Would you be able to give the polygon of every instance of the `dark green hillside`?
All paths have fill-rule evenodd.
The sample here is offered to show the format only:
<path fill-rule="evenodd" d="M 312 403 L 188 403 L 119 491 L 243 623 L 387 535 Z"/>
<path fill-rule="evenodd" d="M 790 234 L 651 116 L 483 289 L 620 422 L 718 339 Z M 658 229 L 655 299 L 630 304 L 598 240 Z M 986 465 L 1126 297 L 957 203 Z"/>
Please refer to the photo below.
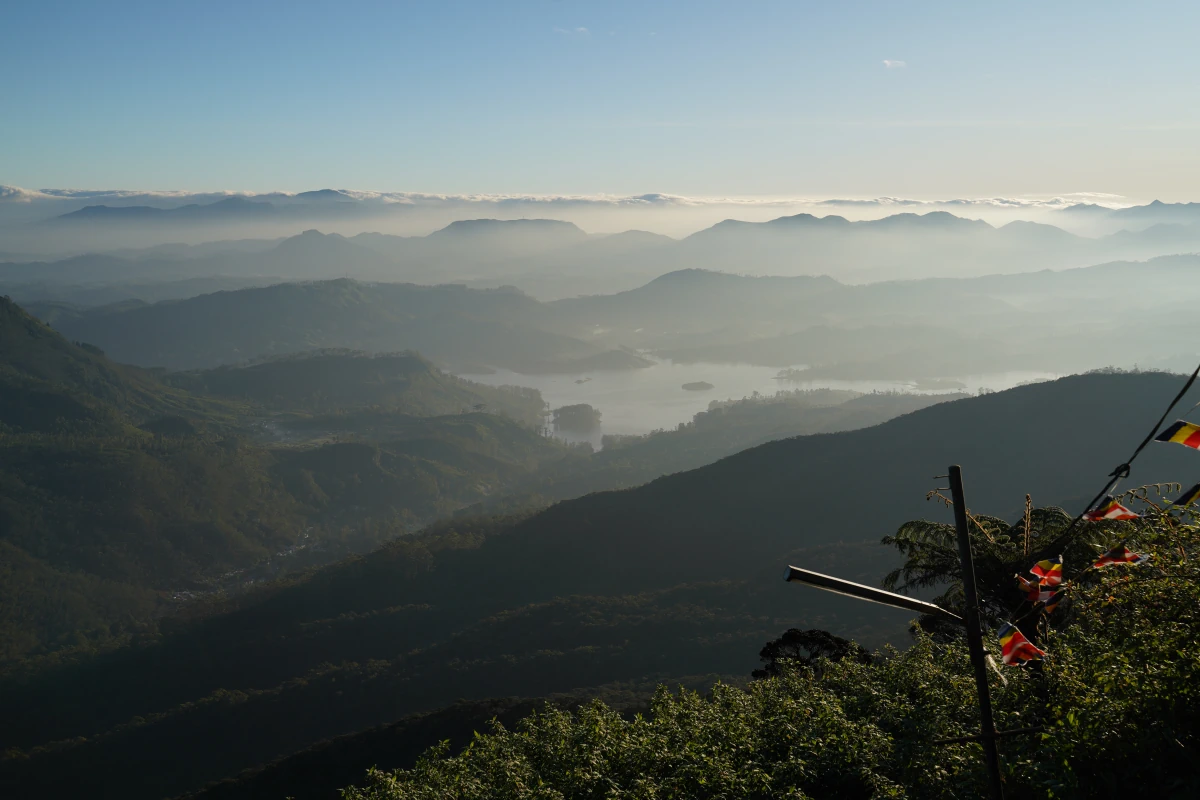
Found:
<path fill-rule="evenodd" d="M 60 329 L 67 337 L 96 343 L 117 360 L 142 365 L 184 369 L 205 368 L 291 353 L 328 348 L 346 348 L 375 352 L 414 350 L 438 362 L 454 365 L 490 365 L 517 369 L 594 355 L 599 348 L 563 333 L 553 313 L 545 306 L 513 289 L 470 290 L 460 286 L 418 286 L 410 284 L 367 284 L 344 280 L 286 284 L 211 294 L 178 301 L 166 301 L 118 313 L 90 314 L 60 319 Z"/>
<path fill-rule="evenodd" d="M 508 587 L 540 586 L 539 592 L 629 590 L 685 580 L 710 580 L 754 570 L 786 548 L 814 541 L 859 541 L 921 512 L 931 477 L 953 461 L 965 465 L 972 504 L 1000 509 L 1034 487 L 1051 504 L 1079 502 L 1102 476 L 1136 444 L 1183 379 L 1168 374 L 1084 375 L 934 406 L 868 429 L 771 442 L 695 471 L 665 477 L 635 491 L 590 496 L 554 507 L 492 542 L 479 553 L 480 563 L 503 564 L 516 571 Z M 1157 446 L 1139 460 L 1139 480 L 1188 480 L 1196 465 L 1187 449 Z M 873 513 L 845 517 L 841 501 L 872 508 Z M 558 568 L 566 562 L 589 564 L 586 571 L 568 574 Z"/>
<path fill-rule="evenodd" d="M 863 395 L 851 391 L 815 390 L 781 391 L 775 395 L 754 397 L 732 402 L 714 402 L 690 422 L 674 430 L 639 436 L 605 436 L 603 449 L 586 460 L 576 459 L 564 461 L 523 481 L 517 498 L 497 498 L 487 503 L 487 507 L 533 501 L 569 499 L 597 491 L 629 488 L 643 484 L 660 476 L 696 468 L 769 441 L 801 435 L 851 430 L 878 424 L 895 417 L 937 403 L 960 399 L 962 395 L 875 394 Z"/>
<path fill-rule="evenodd" d="M 417 356 L 370 358 L 352 354 L 335 354 L 173 377 L 174 386 L 146 371 L 112 363 L 95 347 L 73 344 L 5 299 L 0 302 L 0 593 L 0 662 L 7 670 L 18 660 L 74 649 L 82 652 L 150 634 L 192 594 L 234 589 L 282 570 L 330 562 L 502 492 L 544 462 L 561 459 L 568 450 L 533 431 L 543 405 L 535 392 L 479 387 L 441 373 Z M 316 447 L 263 446 L 259 414 L 266 403 L 275 405 L 275 434 L 287 439 L 316 441 Z M 189 390 L 226 392 L 229 403 Z M 496 413 L 459 413 L 464 406 L 493 408 Z M 333 410 L 324 417 L 311 415 L 314 406 Z M 450 416 L 415 417 L 449 410 Z"/>
<path fill-rule="evenodd" d="M 7 298 L 0 298 L 0 430 L 22 431 L 99 430 L 117 431 L 120 427 L 117 414 L 135 422 L 166 413 L 200 414 L 213 412 L 214 405 L 172 390 L 144 371 L 113 363 L 97 348 L 88 344 L 73 345 L 47 325 L 28 314 Z"/>
<path fill-rule="evenodd" d="M 671 475 L 634 490 L 588 495 L 519 521 L 454 521 L 371 554 L 245 598 L 224 614 L 185 625 L 159 642 L 44 673 L 32 683 L 9 684 L 0 695 L 14 745 L 34 755 L 21 769 L 68 774 L 85 764 L 101 764 L 114 779 L 153 752 L 154 769 L 184 790 L 214 778 L 262 762 L 320 740 L 466 698 L 553 691 L 657 675 L 733 671 L 767 639 L 792 626 L 834 629 L 870 643 L 902 635 L 906 615 L 785 586 L 777 574 L 787 561 L 873 583 L 895 564 L 895 554 L 872 543 L 910 519 L 943 514 L 923 498 L 948 463 L 964 463 L 971 505 L 1015 516 L 1026 490 L 1040 503 L 1077 507 L 1115 463 L 1126 455 L 1180 384 L 1178 375 L 1100 373 L 937 405 L 859 431 L 802 437 L 769 443 L 694 471 Z M 1195 453 L 1163 445 L 1151 447 L 1137 464 L 1137 481 L 1189 480 Z M 81 735 L 90 742 L 37 753 L 29 748 Z"/>
<path fill-rule="evenodd" d="M 303 624 L 281 636 L 239 638 L 237 649 L 244 660 L 290 651 L 295 665 L 307 662 L 314 647 L 338 646 L 342 653 L 361 652 L 358 662 L 320 665 L 263 690 L 219 691 L 79 742 L 65 742 L 0 768 L 0 777 L 21 786 L 52 763 L 61 768 L 57 781 L 66 795 L 81 785 L 77 776 L 86 775 L 91 785 L 116 785 L 136 760 L 152 764 L 141 773 L 145 788 L 130 791 L 129 797 L 152 797 L 186 790 L 249 766 L 269 761 L 322 739 L 391 721 L 417 708 L 428 709 L 450 704 L 466 690 L 484 695 L 570 692 L 606 682 L 613 676 L 621 680 L 666 679 L 691 673 L 697 661 L 724 666 L 726 673 L 744 669 L 750 655 L 788 621 L 786 602 L 774 602 L 775 613 L 764 614 L 764 591 L 721 584 L 685 586 L 675 590 L 624 597 L 571 597 L 484 618 L 437 646 L 387 658 L 384 643 L 406 629 L 435 633 L 447 619 L 435 609 L 397 609 Z M 232 666 L 220 652 L 198 651 L 193 655 L 226 676 Z M 848 619 L 849 626 L 869 640 L 879 640 L 863 622 Z"/>
<path fill-rule="evenodd" d="M 411 768 L 387 772 L 369 770 L 366 789 L 348 788 L 340 796 L 354 800 L 492 798 L 519 784 L 551 797 L 640 796 L 721 798 L 806 797 L 937 799 L 998 796 L 1080 800 L 1147 795 L 1189 799 L 1200 791 L 1200 765 L 1193 753 L 1200 740 L 1200 708 L 1195 701 L 1200 670 L 1199 527 L 1195 511 L 1159 516 L 1149 504 L 1150 518 L 1134 522 L 1086 524 L 1063 556 L 1067 593 L 1054 612 L 1025 620 L 1025 631 L 1046 653 L 1025 670 L 1002 665 L 984 673 L 997 729 L 1019 734 L 998 739 L 1001 787 L 990 788 L 975 737 L 980 725 L 976 690 L 959 626 L 943 626 L 936 636 L 919 632 L 910 649 L 784 661 L 747 687 L 717 686 L 705 694 L 660 687 L 647 712 L 630 719 L 597 701 L 573 711 L 549 706 L 512 728 L 497 728 L 455 756 L 437 744 Z M 1011 573 L 1029 565 L 1029 538 L 1035 551 L 1061 536 L 1071 517 L 1058 509 L 1039 509 L 1010 523 L 982 513 L 968 523 L 987 605 L 999 611 L 984 631 L 985 648 L 1000 650 L 995 625 L 1019 612 Z M 896 534 L 906 555 L 904 573 L 921 573 L 949 585 L 938 603 L 962 612 L 962 591 L 952 525 L 912 522 Z M 1146 563 L 1086 571 L 1085 566 L 1116 543 L 1146 556 Z"/>
<path fill-rule="evenodd" d="M 384 442 L 387 446 L 441 460 L 451 460 L 471 454 L 531 468 L 550 457 L 561 457 L 572 449 L 554 440 L 549 440 L 536 431 L 513 420 L 492 413 L 478 412 L 438 417 L 419 417 L 396 411 L 381 409 L 368 409 L 293 419 L 286 423 L 285 431 L 299 436 L 330 435 Z"/>
<path fill-rule="evenodd" d="M 316 521 L 351 521 L 363 518 L 402 518 L 413 524 L 444 516 L 494 495 L 502 495 L 539 466 L 556 464 L 567 454 L 567 448 L 509 420 L 483 413 L 429 418 L 418 418 L 382 412 L 311 420 L 325 431 L 346 430 L 337 425 L 370 417 L 378 427 L 367 428 L 384 441 L 380 444 L 367 440 L 329 443 L 315 448 L 278 448 L 272 451 L 275 463 L 272 472 L 293 497 L 305 504 Z"/>
<path fill-rule="evenodd" d="M 220 367 L 210 370 L 170 374 L 165 378 L 169 383 L 192 392 L 243 399 L 273 410 L 297 410 L 324 412 L 376 406 L 414 416 L 435 416 L 460 413 L 481 406 L 531 426 L 540 426 L 543 404 L 537 391 L 515 387 L 495 388 L 463 380 L 442 372 L 415 353 L 390 354 L 373 356 L 353 350 L 291 354 L 243 367 Z"/>

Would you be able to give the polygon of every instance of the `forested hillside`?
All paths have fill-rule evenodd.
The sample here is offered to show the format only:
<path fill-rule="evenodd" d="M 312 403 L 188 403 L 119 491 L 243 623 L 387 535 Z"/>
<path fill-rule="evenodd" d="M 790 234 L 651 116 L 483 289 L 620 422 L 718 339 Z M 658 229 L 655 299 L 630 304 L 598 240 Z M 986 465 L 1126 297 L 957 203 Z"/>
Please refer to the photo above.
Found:
<path fill-rule="evenodd" d="M 441 371 L 415 352 L 377 355 L 355 351 L 339 350 L 289 354 L 238 367 L 226 367 L 169 374 L 165 382 L 192 392 L 241 399 L 274 411 L 341 412 L 374 407 L 414 416 L 438 416 L 487 409 L 536 428 L 542 424 L 542 401 L 536 391 L 519 387 L 491 387 L 459 379 Z"/>
<path fill-rule="evenodd" d="M 972 506 L 1014 518 L 1028 490 L 1042 503 L 1078 507 L 1095 489 L 1097 464 L 1107 465 L 1118 442 L 1134 443 L 1178 386 L 1178 377 L 1158 374 L 1095 374 L 935 405 L 872 428 L 771 442 L 693 471 L 662 478 L 635 490 L 597 494 L 562 503 L 525 519 L 455 520 L 356 559 L 244 596 L 217 615 L 180 623 L 159 640 L 8 683 L 0 700 L 15 746 L 30 757 L 19 769 L 75 774 L 85 769 L 91 781 L 109 782 L 152 753 L 152 767 L 140 767 L 161 793 L 181 792 L 319 741 L 468 698 L 565 692 L 606 683 L 706 672 L 745 672 L 748 654 L 789 627 L 825 628 L 874 646 L 901 637 L 908 615 L 829 596 L 801 594 L 778 581 L 779 567 L 790 562 L 874 584 L 897 563 L 895 554 L 873 543 L 908 520 L 939 513 L 923 499 L 948 462 L 964 463 Z M 1142 480 L 1178 480 L 1193 463 L 1184 447 L 1150 449 L 1137 464 Z"/>
<path fill-rule="evenodd" d="M 345 279 L 307 283 L 289 283 L 138 306 L 114 314 L 103 310 L 63 317 L 55 321 L 66 337 L 96 343 L 117 360 L 140 365 L 185 369 L 205 368 L 324 348 L 348 348 L 376 353 L 414 350 L 435 361 L 460 367 L 482 365 L 534 370 L 600 353 L 600 348 L 565 333 L 548 308 L 514 289 L 472 290 L 459 286 L 418 286 L 410 284 L 365 284 Z"/>
<path fill-rule="evenodd" d="M 346 791 L 351 800 L 394 800 L 437 797 L 488 798 L 511 792 L 514 785 L 535 786 L 547 796 L 583 798 L 602 792 L 609 796 L 921 798 L 985 797 L 989 791 L 977 744 L 953 740 L 979 731 L 975 686 L 961 635 L 937 638 L 921 633 L 907 652 L 882 651 L 869 658 L 782 662 L 779 675 L 754 682 L 748 689 L 720 685 L 707 695 L 685 690 L 676 695 L 663 686 L 645 716 L 627 719 L 598 701 L 576 711 L 548 706 L 516 725 L 476 738 L 471 747 L 453 758 L 437 746 L 412 766 L 391 773 L 371 770 L 365 788 Z M 1149 786 L 1156 795 L 1184 799 L 1200 791 L 1200 771 L 1193 756 L 1200 737 L 1196 684 L 1200 674 L 1200 625 L 1197 559 L 1200 548 L 1195 514 L 1087 526 L 1077 534 L 1081 549 L 1065 563 L 1073 579 L 1065 602 L 1040 624 L 1029 622 L 1032 637 L 1048 652 L 1044 660 L 1024 670 L 1000 667 L 988 676 L 998 730 L 1035 730 L 1000 740 L 1006 796 L 1055 798 L 1105 798 L 1143 795 Z M 1029 565 L 1020 559 L 1025 523 L 1018 517 L 1011 526 L 973 525 L 973 538 L 986 563 L 1004 583 L 983 582 L 1014 609 L 1020 598 L 1009 574 Z M 1150 558 L 1147 564 L 1080 572 L 1108 548 L 1119 542 Z M 1055 525 L 1039 526 L 1033 544 L 1047 544 L 1065 529 L 1070 518 L 1060 512 Z M 919 571 L 930 553 L 918 551 L 907 564 Z M 951 536 L 924 549 L 953 550 Z M 940 573 L 954 597 L 955 573 Z M 993 633 L 986 643 L 994 651 L 1001 649 Z"/>
<path fill-rule="evenodd" d="M 294 568 L 369 548 L 495 493 L 544 462 L 562 458 L 568 450 L 536 433 L 543 405 L 536 391 L 482 387 L 441 373 L 417 355 L 374 358 L 348 353 L 284 360 L 238 370 L 165 376 L 113 363 L 97 348 L 72 343 L 7 300 L 0 302 L 0 600 L 0 665 L 30 656 L 107 646 L 145 635 L 192 596 L 246 584 Z M 380 436 L 338 441 L 355 413 L 383 415 L 393 422 Z M 314 410 L 337 414 L 322 422 Z M 279 439 L 309 444 L 276 446 Z"/>

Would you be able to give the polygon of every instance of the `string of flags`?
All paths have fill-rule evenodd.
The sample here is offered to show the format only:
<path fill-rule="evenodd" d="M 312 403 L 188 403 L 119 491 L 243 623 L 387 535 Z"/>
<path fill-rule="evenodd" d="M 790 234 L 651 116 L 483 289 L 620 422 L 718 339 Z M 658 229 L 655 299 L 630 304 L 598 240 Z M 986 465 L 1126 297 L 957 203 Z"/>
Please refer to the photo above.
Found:
<path fill-rule="evenodd" d="M 1200 425 L 1179 419 L 1156 436 L 1152 430 L 1127 461 L 1111 473 L 1109 483 L 1087 510 L 1071 524 L 1066 534 L 1081 520 L 1095 522 L 1108 520 L 1123 521 L 1138 519 L 1144 516 L 1122 505 L 1111 493 L 1122 478 L 1128 476 L 1132 462 L 1151 440 L 1167 443 L 1175 443 L 1200 451 Z M 1041 607 L 1047 614 L 1052 612 L 1068 587 L 1063 584 L 1062 555 L 1039 561 L 1030 570 L 1033 580 L 1016 574 L 1018 589 L 1033 606 L 1034 613 Z M 1004 622 L 997 631 L 1001 643 L 1003 664 L 1010 666 L 1021 666 L 1044 657 L 1046 653 L 1029 641 L 1013 623 Z M 1123 564 L 1138 565 L 1149 561 L 1149 555 L 1132 552 L 1122 545 L 1117 545 L 1104 554 L 1084 571 Z M 1180 509 L 1189 507 L 1200 500 L 1200 482 L 1169 503 L 1168 508 Z M 1157 429 L 1200 376 L 1200 365 L 1194 372 L 1155 425 Z"/>

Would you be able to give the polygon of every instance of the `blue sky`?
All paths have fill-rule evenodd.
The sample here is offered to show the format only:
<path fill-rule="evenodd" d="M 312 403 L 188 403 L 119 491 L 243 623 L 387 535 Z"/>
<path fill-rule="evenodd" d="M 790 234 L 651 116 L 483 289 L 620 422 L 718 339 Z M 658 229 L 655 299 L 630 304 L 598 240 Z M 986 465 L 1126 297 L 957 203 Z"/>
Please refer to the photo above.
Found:
<path fill-rule="evenodd" d="M 62 3 L 13 0 L 0 27 L 0 182 L 18 186 L 267 191 L 325 187 L 458 193 L 568 193 L 939 197 L 1110 192 L 1148 199 L 1194 199 L 1200 179 L 1200 3 L 641 2 L 244 2 Z"/>

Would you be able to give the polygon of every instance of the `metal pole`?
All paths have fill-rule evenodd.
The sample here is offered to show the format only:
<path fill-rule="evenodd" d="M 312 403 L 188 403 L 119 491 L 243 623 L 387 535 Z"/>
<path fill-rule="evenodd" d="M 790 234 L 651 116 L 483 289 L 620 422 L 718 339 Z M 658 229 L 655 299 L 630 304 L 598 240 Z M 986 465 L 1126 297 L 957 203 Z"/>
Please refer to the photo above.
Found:
<path fill-rule="evenodd" d="M 949 466 L 949 478 L 952 495 L 959 553 L 961 561 L 963 587 L 966 607 L 964 612 L 967 641 L 971 660 L 974 670 L 980 707 L 981 725 L 980 739 L 989 775 L 993 800 L 1003 800 L 1004 793 L 989 691 L 986 658 L 979 619 L 978 600 L 961 471 L 958 465 Z"/>

